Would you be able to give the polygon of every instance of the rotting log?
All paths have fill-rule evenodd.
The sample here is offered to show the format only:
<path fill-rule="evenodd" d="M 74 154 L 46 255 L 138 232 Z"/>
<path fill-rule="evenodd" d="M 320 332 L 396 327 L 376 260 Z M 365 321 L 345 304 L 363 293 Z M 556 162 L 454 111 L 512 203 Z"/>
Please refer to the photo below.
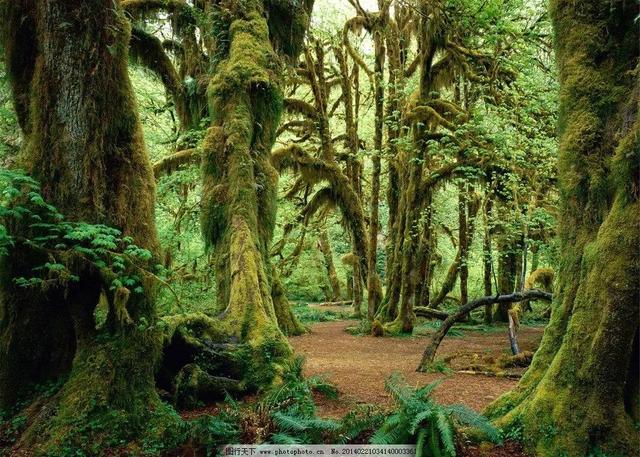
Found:
<path fill-rule="evenodd" d="M 444 320 L 438 331 L 434 334 L 430 343 L 425 350 L 421 361 L 417 371 L 426 371 L 432 363 L 438 348 L 440 344 L 452 326 L 462 318 L 475 309 L 486 305 L 510 303 L 518 302 L 527 299 L 537 299 L 551 301 L 552 294 L 536 289 L 532 289 L 510 294 L 493 296 L 486 296 L 472 301 L 463 306 Z"/>

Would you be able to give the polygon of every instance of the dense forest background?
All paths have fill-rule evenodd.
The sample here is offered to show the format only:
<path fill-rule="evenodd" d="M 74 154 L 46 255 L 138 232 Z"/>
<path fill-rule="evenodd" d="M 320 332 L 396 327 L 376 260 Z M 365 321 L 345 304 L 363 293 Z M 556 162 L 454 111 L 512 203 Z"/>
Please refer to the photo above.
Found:
<path fill-rule="evenodd" d="M 228 442 L 338 442 L 416 443 L 424 455 L 467 455 L 472 442 L 520 443 L 514 452 L 574 456 L 633 455 L 638 449 L 639 207 L 640 125 L 638 119 L 638 6 L 626 1 L 447 0 L 242 0 L 0 1 L 2 40 L 0 67 L 0 403 L 3 412 L 0 442 L 6 455 L 206 455 Z M 449 375 L 452 369 L 436 353 L 446 335 L 464 330 L 494 334 L 504 344 L 502 367 L 472 364 L 475 376 L 493 376 L 517 365 L 519 384 L 478 414 L 467 407 L 436 404 L 431 385 L 414 390 L 396 375 L 385 384 L 396 403 L 392 411 L 356 407 L 342 418 L 319 418 L 317 397 L 337 394 L 327 379 L 305 376 L 295 337 L 304 334 L 313 341 L 317 321 L 347 320 L 349 332 L 362 339 L 423 337 L 417 371 Z M 517 333 L 526 327 L 547 329 L 531 348 L 520 350 Z"/>

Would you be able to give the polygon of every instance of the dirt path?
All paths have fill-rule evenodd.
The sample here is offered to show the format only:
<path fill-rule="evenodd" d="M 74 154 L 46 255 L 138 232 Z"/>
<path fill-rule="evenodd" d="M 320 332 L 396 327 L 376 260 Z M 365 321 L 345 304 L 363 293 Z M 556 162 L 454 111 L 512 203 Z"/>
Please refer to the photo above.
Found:
<path fill-rule="evenodd" d="M 446 379 L 435 391 L 436 399 L 443 403 L 463 403 L 479 411 L 496 398 L 516 385 L 517 380 L 507 378 L 455 373 L 448 375 L 437 373 L 419 373 L 415 371 L 429 337 L 377 338 L 370 336 L 353 336 L 344 330 L 349 326 L 355 325 L 355 321 L 338 321 L 313 324 L 310 333 L 289 339 L 297 352 L 306 357 L 306 375 L 324 375 L 337 386 L 341 394 L 337 401 L 321 400 L 319 406 L 321 416 L 340 417 L 359 403 L 365 403 L 387 406 L 391 405 L 390 396 L 384 391 L 384 380 L 394 371 L 401 372 L 411 385 L 420 386 L 438 379 Z M 451 363 L 454 370 L 462 369 L 458 365 L 489 357 L 496 358 L 509 352 L 506 330 L 488 333 L 465 331 L 463 337 L 446 337 L 438 351 L 438 358 L 454 355 L 459 355 Z M 535 350 L 542 336 L 542 328 L 522 328 L 518 336 L 521 350 Z"/>

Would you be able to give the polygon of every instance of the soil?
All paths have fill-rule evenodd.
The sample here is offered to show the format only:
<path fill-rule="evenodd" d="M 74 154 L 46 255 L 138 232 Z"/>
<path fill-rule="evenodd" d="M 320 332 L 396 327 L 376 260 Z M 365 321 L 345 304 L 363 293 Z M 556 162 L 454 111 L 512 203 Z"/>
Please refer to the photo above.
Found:
<path fill-rule="evenodd" d="M 491 375 L 458 373 L 464 371 L 487 372 L 482 366 L 494 364 L 498 359 L 508 357 L 510 351 L 506 327 L 490 332 L 480 332 L 464 330 L 462 336 L 449 336 L 444 339 L 438 351 L 437 358 L 447 360 L 452 373 L 420 373 L 415 371 L 430 335 L 414 337 L 391 337 L 355 336 L 347 333 L 346 328 L 355 325 L 357 321 L 346 320 L 318 323 L 311 326 L 310 332 L 305 335 L 289 338 L 297 353 L 306 357 L 305 375 L 323 375 L 336 386 L 341 394 L 337 400 L 320 399 L 319 412 L 321 416 L 339 418 L 359 404 L 372 404 L 390 408 L 393 402 L 384 388 L 384 381 L 394 372 L 400 372 L 411 386 L 421 386 L 436 380 L 444 380 L 435 391 L 435 399 L 444 404 L 461 403 L 480 411 L 499 396 L 514 387 L 524 368 L 514 368 L 499 371 Z M 535 351 L 542 337 L 543 328 L 525 327 L 518 332 L 519 347 L 524 351 Z"/>

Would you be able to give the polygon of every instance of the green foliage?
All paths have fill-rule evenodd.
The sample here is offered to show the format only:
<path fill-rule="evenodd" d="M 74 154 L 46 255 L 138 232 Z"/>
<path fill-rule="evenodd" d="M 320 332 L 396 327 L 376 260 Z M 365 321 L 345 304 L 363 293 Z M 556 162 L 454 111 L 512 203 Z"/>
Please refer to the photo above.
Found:
<path fill-rule="evenodd" d="M 340 424 L 336 421 L 317 418 L 313 392 L 332 398 L 338 396 L 335 388 L 320 377 L 303 378 L 302 371 L 304 360 L 298 357 L 284 365 L 281 383 L 268 390 L 255 402 L 243 404 L 228 398 L 223 409 L 223 415 L 215 422 L 208 423 L 233 437 L 238 437 L 244 442 L 258 444 L 264 443 L 283 444 L 314 443 L 331 442 L 331 438 L 340 430 Z"/>
<path fill-rule="evenodd" d="M 433 457 L 448 456 L 452 457 L 456 455 L 455 439 L 457 434 L 457 427 L 464 426 L 477 429 L 485 435 L 487 439 L 493 442 L 501 442 L 501 437 L 499 433 L 486 418 L 463 405 L 440 405 L 431 398 L 432 391 L 440 384 L 436 382 L 417 389 L 410 388 L 399 374 L 394 374 L 387 381 L 385 385 L 396 403 L 396 410 L 389 416 L 370 440 L 375 444 L 417 444 L 416 455 Z"/>
<path fill-rule="evenodd" d="M 297 304 L 292 308 L 295 315 L 301 323 L 305 324 L 317 322 L 325 322 L 343 320 L 350 314 L 350 308 L 349 310 L 345 308 L 344 312 L 340 312 L 336 311 L 319 309 L 310 307 L 306 304 Z"/>
<path fill-rule="evenodd" d="M 17 284 L 24 287 L 47 287 L 79 281 L 78 265 L 91 265 L 99 271 L 107 287 L 111 290 L 126 288 L 138 294 L 143 293 L 143 277 L 150 274 L 149 267 L 152 256 L 150 252 L 135 245 L 130 237 L 125 236 L 117 229 L 103 225 L 67 221 L 57 209 L 46 202 L 40 192 L 39 184 L 22 172 L 0 169 L 0 255 L 7 255 L 12 248 L 21 245 L 45 254 L 48 261 L 33 268 L 31 277 L 13 278 Z"/>

